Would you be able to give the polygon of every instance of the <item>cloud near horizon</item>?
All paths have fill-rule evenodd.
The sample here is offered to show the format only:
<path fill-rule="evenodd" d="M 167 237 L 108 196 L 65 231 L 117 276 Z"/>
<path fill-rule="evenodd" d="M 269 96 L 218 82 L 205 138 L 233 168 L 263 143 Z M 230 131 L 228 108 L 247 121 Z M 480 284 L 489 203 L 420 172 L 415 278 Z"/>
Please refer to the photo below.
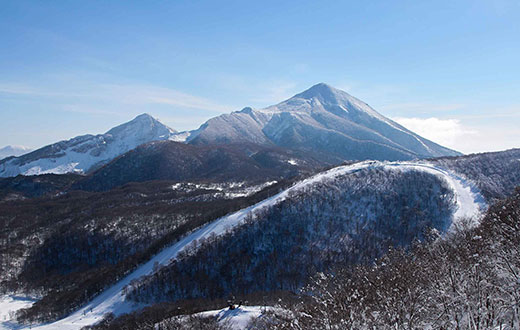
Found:
<path fill-rule="evenodd" d="M 457 119 L 442 119 L 434 117 L 426 118 L 413 118 L 397 117 L 392 119 L 412 131 L 430 140 L 446 147 L 465 152 L 472 152 L 472 150 L 463 150 L 465 144 L 461 142 L 474 138 L 478 131 L 465 126 Z"/>

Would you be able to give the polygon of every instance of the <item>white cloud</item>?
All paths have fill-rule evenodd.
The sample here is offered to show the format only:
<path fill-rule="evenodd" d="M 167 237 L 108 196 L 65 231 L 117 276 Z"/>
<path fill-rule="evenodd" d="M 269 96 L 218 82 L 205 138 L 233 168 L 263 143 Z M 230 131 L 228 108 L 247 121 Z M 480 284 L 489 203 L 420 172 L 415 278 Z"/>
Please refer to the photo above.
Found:
<path fill-rule="evenodd" d="M 471 126 L 458 119 L 443 119 L 434 117 L 428 118 L 412 118 L 398 117 L 392 119 L 402 125 L 414 132 L 424 137 L 442 145 L 465 153 L 472 153 L 494 151 L 498 151 L 507 149 L 520 147 L 520 132 L 513 121 L 509 124 L 501 121 L 493 124 L 489 122 Z"/>
<path fill-rule="evenodd" d="M 475 127 L 476 133 L 464 138 L 461 138 L 457 143 L 457 150 L 467 153 L 498 151 L 514 148 L 520 148 L 520 133 L 518 128 L 505 124 L 499 125 L 487 125 Z"/>
<path fill-rule="evenodd" d="M 476 131 L 461 124 L 461 122 L 457 119 L 440 119 L 435 117 L 427 118 L 410 118 L 398 117 L 392 119 L 414 132 L 426 138 L 449 148 L 458 149 L 462 140 L 474 138 L 477 133 Z"/>

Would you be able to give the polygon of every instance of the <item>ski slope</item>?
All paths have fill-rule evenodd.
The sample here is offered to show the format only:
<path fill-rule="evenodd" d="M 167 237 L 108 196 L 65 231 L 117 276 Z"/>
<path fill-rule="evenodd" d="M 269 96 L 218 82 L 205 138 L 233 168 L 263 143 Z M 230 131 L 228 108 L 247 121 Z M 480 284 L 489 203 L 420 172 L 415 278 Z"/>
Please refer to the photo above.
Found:
<path fill-rule="evenodd" d="M 93 324 L 101 320 L 105 314 L 110 313 L 118 315 L 136 310 L 145 306 L 125 300 L 124 289 L 130 282 L 152 273 L 155 264 L 166 265 L 194 241 L 214 235 L 221 235 L 230 229 L 241 224 L 248 214 L 254 215 L 258 211 L 272 206 L 284 200 L 292 193 L 310 188 L 313 184 L 326 181 L 364 169 L 377 168 L 383 168 L 387 170 L 402 171 L 423 171 L 439 177 L 445 180 L 455 193 L 457 208 L 453 216 L 452 227 L 465 218 L 478 216 L 486 206 L 482 197 L 474 185 L 470 182 L 452 173 L 437 166 L 422 162 L 383 162 L 367 161 L 350 165 L 342 166 L 323 172 L 297 183 L 291 187 L 269 198 L 249 207 L 220 218 L 191 233 L 174 244 L 166 248 L 120 281 L 116 283 L 83 307 L 67 317 L 52 323 L 32 327 L 32 329 L 48 330 L 57 329 L 79 329 L 84 326 Z"/>

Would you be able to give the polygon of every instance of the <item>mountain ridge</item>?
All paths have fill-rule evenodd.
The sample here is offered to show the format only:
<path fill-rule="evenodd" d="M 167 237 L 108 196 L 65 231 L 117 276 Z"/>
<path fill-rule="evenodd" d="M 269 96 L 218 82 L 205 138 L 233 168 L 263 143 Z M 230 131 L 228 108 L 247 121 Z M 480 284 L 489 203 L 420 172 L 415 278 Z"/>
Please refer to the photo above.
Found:
<path fill-rule="evenodd" d="M 417 158 L 460 155 L 460 153 L 441 146 L 418 135 L 379 113 L 364 102 L 343 91 L 334 88 L 324 83 L 320 83 L 278 104 L 262 109 L 254 109 L 247 107 L 241 110 L 212 118 L 195 130 L 186 139 L 186 143 L 199 144 L 247 142 L 266 144 L 273 144 L 289 148 L 322 150 L 326 150 L 345 159 L 407 160 Z"/>
<path fill-rule="evenodd" d="M 324 83 L 320 83 L 275 105 L 262 109 L 246 107 L 241 110 L 211 118 L 195 130 L 179 132 L 163 124 L 148 114 L 142 114 L 128 122 L 115 127 L 103 134 L 93 135 L 88 134 L 55 143 L 21 156 L 0 160 L 0 177 L 7 177 L 19 175 L 36 175 L 50 173 L 60 174 L 67 173 L 89 173 L 140 145 L 154 141 L 169 140 L 196 145 L 238 144 L 242 143 L 284 148 L 297 151 L 323 155 L 326 161 L 337 160 L 387 160 L 391 161 L 461 155 L 460 153 L 441 146 L 418 135 L 379 113 L 364 102 L 343 91 L 334 88 Z"/>
<path fill-rule="evenodd" d="M 103 165 L 120 155 L 144 143 L 161 140 L 167 140 L 177 132 L 158 121 L 158 120 L 147 114 L 141 114 L 130 121 L 117 126 L 102 134 L 95 135 L 89 134 L 78 136 L 68 140 L 64 140 L 41 148 L 19 157 L 12 157 L 0 161 L 0 177 L 8 177 L 20 174 L 27 175 L 34 175 L 52 173 L 58 174 L 69 173 L 85 173 Z"/>

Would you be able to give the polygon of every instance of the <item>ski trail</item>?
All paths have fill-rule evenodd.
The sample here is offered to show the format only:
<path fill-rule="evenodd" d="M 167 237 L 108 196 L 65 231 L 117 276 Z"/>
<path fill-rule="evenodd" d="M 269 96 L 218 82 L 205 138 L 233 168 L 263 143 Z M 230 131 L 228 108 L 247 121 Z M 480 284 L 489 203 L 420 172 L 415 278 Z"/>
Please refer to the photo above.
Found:
<path fill-rule="evenodd" d="M 152 273 L 155 264 L 166 265 L 172 260 L 191 243 L 202 238 L 207 238 L 211 235 L 222 235 L 230 229 L 241 224 L 248 214 L 254 215 L 260 210 L 277 204 L 286 199 L 290 193 L 303 190 L 315 183 L 327 180 L 368 168 L 382 168 L 405 171 L 412 170 L 424 171 L 442 178 L 446 180 L 455 193 L 457 208 L 454 214 L 452 225 L 466 217 L 473 217 L 481 213 L 485 206 L 484 200 L 474 185 L 454 174 L 437 166 L 426 163 L 415 162 L 386 162 L 366 161 L 350 165 L 340 166 L 308 178 L 279 193 L 256 204 L 215 220 L 190 234 L 163 250 L 124 278 L 113 285 L 77 311 L 62 319 L 55 322 L 31 327 L 34 329 L 46 330 L 61 329 L 68 330 L 76 329 L 99 322 L 106 313 L 113 313 L 119 315 L 139 309 L 145 306 L 125 300 L 123 289 L 131 282 L 141 277 Z"/>

